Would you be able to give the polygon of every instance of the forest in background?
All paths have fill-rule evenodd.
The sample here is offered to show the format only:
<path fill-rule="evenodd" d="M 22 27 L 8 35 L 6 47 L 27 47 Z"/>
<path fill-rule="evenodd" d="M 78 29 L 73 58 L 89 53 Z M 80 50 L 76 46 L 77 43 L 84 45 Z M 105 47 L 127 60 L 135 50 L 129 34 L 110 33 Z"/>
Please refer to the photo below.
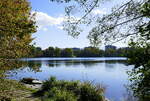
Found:
<path fill-rule="evenodd" d="M 48 47 L 48 48 L 43 50 L 39 47 L 32 46 L 31 52 L 29 56 L 30 57 L 127 57 L 128 53 L 131 49 L 132 48 L 127 47 L 117 48 L 116 46 L 108 45 L 106 47 L 105 45 L 105 50 L 100 49 L 95 47 L 91 47 L 90 45 L 90 47 L 80 48 L 64 48 L 52 47 Z"/>

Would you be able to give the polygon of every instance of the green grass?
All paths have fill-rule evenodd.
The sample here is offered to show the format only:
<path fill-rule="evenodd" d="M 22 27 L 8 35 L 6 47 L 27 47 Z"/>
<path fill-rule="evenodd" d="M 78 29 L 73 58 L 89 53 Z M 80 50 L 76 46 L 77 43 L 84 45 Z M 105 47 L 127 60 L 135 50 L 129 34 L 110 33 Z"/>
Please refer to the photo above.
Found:
<path fill-rule="evenodd" d="M 60 80 L 56 80 L 56 78 L 55 77 L 51 77 L 49 80 L 45 81 L 43 85 L 41 90 L 35 93 L 35 95 L 39 95 L 41 97 L 42 101 L 104 101 L 104 88 L 100 86 L 93 85 L 89 82 L 85 82 L 81 83 L 80 81 L 70 81 Z"/>
<path fill-rule="evenodd" d="M 4 79 L 0 79 L 0 101 L 41 101 L 39 100 L 46 101 L 104 101 L 104 97 L 103 92 L 104 94 L 104 88 L 100 86 L 93 85 L 89 82 L 85 82 L 81 83 L 80 81 L 72 81 L 58 80 L 57 81 L 55 77 L 51 77 L 49 80 L 45 81 L 41 89 L 42 90 L 34 90 L 30 88 L 27 88 L 22 84 L 17 81 L 13 80 Z M 30 99 L 29 96 L 32 96 Z M 37 96 L 34 96 L 35 95 Z"/>

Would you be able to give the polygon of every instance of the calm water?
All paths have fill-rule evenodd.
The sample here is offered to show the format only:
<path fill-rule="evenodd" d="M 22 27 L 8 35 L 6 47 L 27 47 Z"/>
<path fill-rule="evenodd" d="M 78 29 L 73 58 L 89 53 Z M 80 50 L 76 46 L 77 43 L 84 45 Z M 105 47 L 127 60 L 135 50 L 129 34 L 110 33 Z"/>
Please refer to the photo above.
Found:
<path fill-rule="evenodd" d="M 45 80 L 49 78 L 50 76 L 54 76 L 61 80 L 79 80 L 84 81 L 89 80 L 93 82 L 94 83 L 98 83 L 103 84 L 106 88 L 105 96 L 114 101 L 121 101 L 121 99 L 123 99 L 126 94 L 126 88 L 123 86 L 129 83 L 128 78 L 128 76 L 126 72 L 132 68 L 134 66 L 127 66 L 126 62 L 126 58 L 31 58 L 27 59 L 22 59 L 17 61 L 24 61 L 25 63 L 21 68 L 9 71 L 10 79 L 14 79 L 19 80 L 24 77 L 29 77 L 36 78 L 41 80 Z"/>

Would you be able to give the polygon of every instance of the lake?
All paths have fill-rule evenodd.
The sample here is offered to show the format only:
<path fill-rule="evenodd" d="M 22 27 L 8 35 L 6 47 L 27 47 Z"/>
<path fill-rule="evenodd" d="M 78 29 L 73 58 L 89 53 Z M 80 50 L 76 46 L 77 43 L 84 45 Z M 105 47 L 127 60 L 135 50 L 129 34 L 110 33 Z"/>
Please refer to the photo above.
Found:
<path fill-rule="evenodd" d="M 61 80 L 73 80 L 90 81 L 96 84 L 101 84 L 105 86 L 106 88 L 105 96 L 113 101 L 120 101 L 125 97 L 126 93 L 126 89 L 125 84 L 126 86 L 129 82 L 128 78 L 127 71 L 131 70 L 133 66 L 128 66 L 126 62 L 126 58 L 105 58 L 101 57 L 103 58 L 33 58 L 21 59 L 17 61 L 21 61 L 25 62 L 25 65 L 21 66 L 20 68 L 9 71 L 9 78 L 12 79 L 19 80 L 23 78 L 24 77 L 30 77 L 42 80 L 47 80 L 49 77 L 54 76 L 58 79 Z"/>

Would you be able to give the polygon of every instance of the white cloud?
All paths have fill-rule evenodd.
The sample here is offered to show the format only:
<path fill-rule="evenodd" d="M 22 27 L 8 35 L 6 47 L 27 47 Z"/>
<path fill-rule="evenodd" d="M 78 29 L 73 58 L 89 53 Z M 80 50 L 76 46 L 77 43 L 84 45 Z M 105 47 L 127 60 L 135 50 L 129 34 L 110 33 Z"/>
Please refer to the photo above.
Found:
<path fill-rule="evenodd" d="M 91 12 L 96 15 L 100 14 L 104 14 L 108 13 L 104 10 L 96 9 Z"/>
<path fill-rule="evenodd" d="M 61 15 L 57 17 L 55 17 L 51 16 L 46 13 L 42 12 L 37 12 L 33 11 L 32 13 L 36 13 L 35 17 L 36 23 L 38 27 L 38 30 L 47 31 L 48 31 L 48 27 L 55 26 L 57 28 L 62 30 L 63 28 L 63 26 L 61 24 L 65 21 L 67 21 L 67 18 L 65 16 Z M 104 9 L 100 10 L 101 9 L 96 9 L 91 12 L 95 15 L 102 14 L 106 14 L 106 13 Z M 77 17 L 71 16 L 70 20 L 71 22 L 75 22 L 79 20 L 80 18 L 81 17 Z"/>
<path fill-rule="evenodd" d="M 41 30 L 45 31 L 48 31 L 48 28 L 44 28 Z"/>
<path fill-rule="evenodd" d="M 33 12 L 31 13 L 36 13 L 35 19 L 36 21 L 37 27 L 38 25 L 38 30 L 48 31 L 46 30 L 48 30 L 47 27 L 53 26 L 57 26 L 56 27 L 61 25 L 64 20 L 64 17 L 63 16 L 57 17 L 53 17 L 47 14 L 48 13 L 38 12 Z"/>

